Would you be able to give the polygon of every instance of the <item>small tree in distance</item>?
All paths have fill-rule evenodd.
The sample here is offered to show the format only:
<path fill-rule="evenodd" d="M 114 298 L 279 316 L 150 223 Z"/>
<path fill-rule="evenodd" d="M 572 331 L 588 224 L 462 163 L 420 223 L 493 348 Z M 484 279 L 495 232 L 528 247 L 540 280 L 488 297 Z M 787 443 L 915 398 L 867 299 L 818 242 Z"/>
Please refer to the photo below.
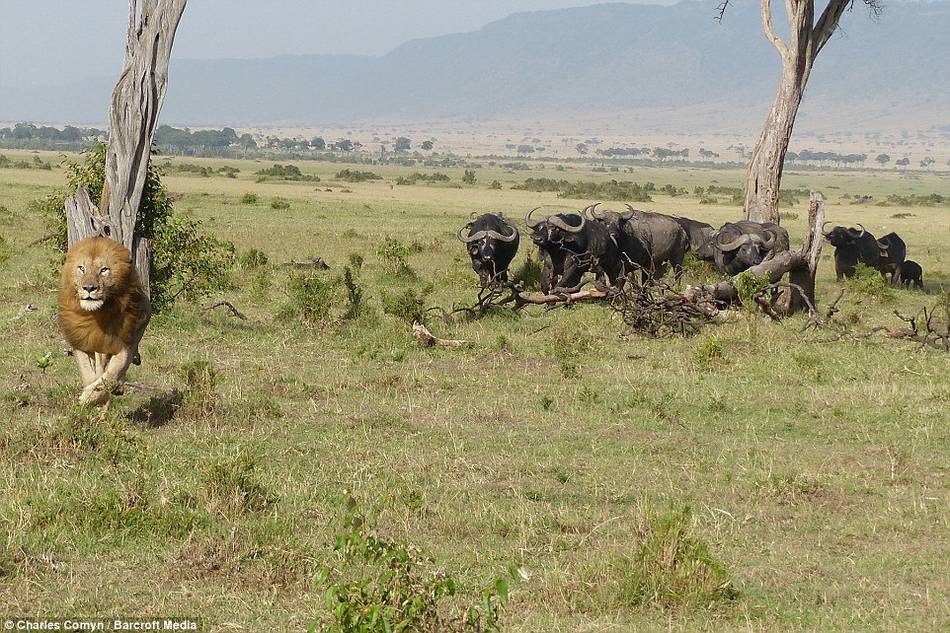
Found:
<path fill-rule="evenodd" d="M 885 154 L 881 153 L 883 154 L 880 154 L 875 158 L 876 162 L 880 163 L 883 166 L 887 164 L 891 159 L 889 155 Z"/>

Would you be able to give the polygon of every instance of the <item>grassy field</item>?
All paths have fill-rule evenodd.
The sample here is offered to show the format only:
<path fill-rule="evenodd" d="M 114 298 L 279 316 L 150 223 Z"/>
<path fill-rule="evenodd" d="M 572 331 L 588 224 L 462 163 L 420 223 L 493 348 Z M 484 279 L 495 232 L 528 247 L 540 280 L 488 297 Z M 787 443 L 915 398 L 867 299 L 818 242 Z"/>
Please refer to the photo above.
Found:
<path fill-rule="evenodd" d="M 415 169 L 351 166 L 380 173 L 384 180 L 349 184 L 333 178 L 345 165 L 297 163 L 321 183 L 254 182 L 263 163 L 178 159 L 172 162 L 238 167 L 238 178 L 167 175 L 176 208 L 243 252 L 259 248 L 272 264 L 261 270 L 234 269 L 233 288 L 221 294 L 248 316 L 245 321 L 183 303 L 155 316 L 142 344 L 143 366 L 131 370 L 130 379 L 180 391 L 172 397 L 122 396 L 103 423 L 75 410 L 79 375 L 63 350 L 54 320 L 57 253 L 36 241 L 45 231 L 26 203 L 64 186 L 63 170 L 0 169 L 0 233 L 6 240 L 0 296 L 0 370 L 5 377 L 0 403 L 0 615 L 197 615 L 213 630 L 300 630 L 329 618 L 319 571 L 341 565 L 333 547 L 352 497 L 361 511 L 378 517 L 378 534 L 424 548 L 460 585 L 446 609 L 480 600 L 480 591 L 514 564 L 523 571 L 501 613 L 503 631 L 796 630 L 946 630 L 950 625 L 950 481 L 950 355 L 890 339 L 825 342 L 826 334 L 802 334 L 802 317 L 777 324 L 749 314 L 688 339 L 656 340 L 621 336 L 621 324 L 603 304 L 452 323 L 431 319 L 433 333 L 472 342 L 464 349 L 419 349 L 406 322 L 382 312 L 382 298 L 412 287 L 432 307 L 474 302 L 475 278 L 454 233 L 472 210 L 500 210 L 515 218 L 541 203 L 577 208 L 590 202 L 510 189 L 529 175 L 581 180 L 625 179 L 681 187 L 740 185 L 741 173 L 716 169 L 638 168 L 632 173 L 594 173 L 582 165 L 509 172 L 484 165 L 474 186 L 392 186 L 392 180 Z M 946 177 L 924 173 L 790 172 L 783 185 L 822 190 L 833 223 L 861 223 L 877 235 L 896 229 L 925 270 L 926 291 L 871 292 L 847 285 L 840 312 L 858 330 L 899 323 L 892 311 L 911 313 L 938 302 L 950 280 L 950 207 L 852 205 L 846 195 L 949 194 Z M 338 276 L 354 252 L 365 258 L 359 277 L 368 305 L 361 317 L 309 325 L 285 316 L 287 271 L 273 265 L 320 255 L 330 264 L 326 279 Z M 695 196 L 658 196 L 640 206 L 720 223 L 739 214 L 732 204 L 699 204 Z M 709 557 L 731 578 L 730 591 L 690 599 L 703 580 L 688 564 Z M 412 275 L 393 275 L 376 252 L 390 236 L 409 246 Z M 828 302 L 839 293 L 828 246 L 819 277 L 819 301 Z M 664 543 L 664 517 L 687 531 L 672 540 L 691 552 L 683 559 L 650 544 Z M 786 223 L 796 245 L 805 231 L 805 200 Z M 461 181 L 462 170 L 447 170 L 453 184 Z M 247 191 L 257 195 L 255 205 L 240 202 Z M 270 208 L 279 195 L 290 208 Z"/>

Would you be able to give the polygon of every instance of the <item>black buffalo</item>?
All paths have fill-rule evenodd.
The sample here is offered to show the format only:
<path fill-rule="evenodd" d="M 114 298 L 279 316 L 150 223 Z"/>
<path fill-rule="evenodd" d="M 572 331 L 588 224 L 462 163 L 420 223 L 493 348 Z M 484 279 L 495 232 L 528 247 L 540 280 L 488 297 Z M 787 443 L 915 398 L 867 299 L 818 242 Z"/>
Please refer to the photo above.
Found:
<path fill-rule="evenodd" d="M 596 211 L 596 204 L 588 208 L 592 218 L 603 224 L 609 231 L 611 238 L 620 250 L 626 273 L 642 270 L 644 278 L 650 277 L 659 278 L 664 274 L 667 265 L 672 266 L 677 273 L 681 272 L 684 257 L 689 248 L 689 238 L 686 231 L 675 218 L 663 214 L 639 211 L 628 205 L 626 213 Z"/>
<path fill-rule="evenodd" d="M 680 216 L 671 216 L 674 220 L 678 222 L 688 236 L 690 249 L 697 258 L 707 261 L 713 261 L 714 257 L 714 250 L 709 242 L 715 231 L 714 227 L 707 223 Z"/>
<path fill-rule="evenodd" d="M 835 247 L 835 266 L 836 276 L 839 281 L 845 277 L 852 277 L 855 273 L 855 267 L 859 262 L 873 268 L 880 269 L 881 246 L 872 234 L 864 229 L 859 223 L 860 231 L 855 229 L 836 225 L 831 231 L 824 232 L 824 224 L 822 229 L 825 239 Z"/>
<path fill-rule="evenodd" d="M 744 220 L 737 222 L 724 224 L 707 243 L 712 247 L 716 269 L 725 274 L 734 275 L 760 263 L 772 252 L 788 251 L 790 246 L 788 232 L 777 224 L 768 222 L 762 223 Z"/>
<path fill-rule="evenodd" d="M 480 284 L 484 287 L 497 281 L 508 282 L 508 267 L 518 251 L 520 239 L 519 233 L 515 226 L 500 214 L 487 213 L 474 218 L 474 212 L 472 219 L 457 232 L 458 239 L 466 245 L 473 269 L 478 275 Z M 468 236 L 462 234 L 468 228 Z"/>
<path fill-rule="evenodd" d="M 885 235 L 877 240 L 880 250 L 880 255 L 878 263 L 878 269 L 885 278 L 890 274 L 890 282 L 893 286 L 899 279 L 901 267 L 906 257 L 906 244 L 897 234 L 892 232 Z"/>
<path fill-rule="evenodd" d="M 573 289 L 579 287 L 584 273 L 592 272 L 600 279 L 606 276 L 611 285 L 617 286 L 623 279 L 623 266 L 619 251 L 604 225 L 587 220 L 585 212 L 549 215 L 538 221 L 532 222 L 532 215 L 539 207 L 527 212 L 524 222 L 531 232 L 531 239 L 538 247 L 543 264 L 540 283 L 544 292 Z"/>
<path fill-rule="evenodd" d="M 922 272 L 922 267 L 916 262 L 912 260 L 905 260 L 901 265 L 899 272 L 899 282 L 905 286 L 912 285 L 916 288 L 923 289 Z"/>

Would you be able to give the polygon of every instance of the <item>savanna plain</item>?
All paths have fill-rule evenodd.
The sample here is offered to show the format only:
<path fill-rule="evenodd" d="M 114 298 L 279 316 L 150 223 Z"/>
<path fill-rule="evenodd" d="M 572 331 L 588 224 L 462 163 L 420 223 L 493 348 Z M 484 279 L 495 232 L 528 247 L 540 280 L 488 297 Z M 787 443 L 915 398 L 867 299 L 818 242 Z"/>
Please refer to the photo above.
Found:
<path fill-rule="evenodd" d="M 776 323 L 748 310 L 690 337 L 655 340 L 630 335 L 604 303 L 447 320 L 430 310 L 426 324 L 437 336 L 468 341 L 464 348 L 421 348 L 411 336 L 412 309 L 474 303 L 477 282 L 455 233 L 473 211 L 500 211 L 517 221 L 540 203 L 573 210 L 594 202 L 511 188 L 531 176 L 596 182 L 614 178 L 687 189 L 675 197 L 658 192 L 637 206 L 722 224 L 741 212 L 726 196 L 701 205 L 695 187 L 740 186 L 743 172 L 714 166 L 632 166 L 632 173 L 592 172 L 590 164 L 533 161 L 526 172 L 482 164 L 473 183 L 462 184 L 463 169 L 441 169 L 449 182 L 394 185 L 417 168 L 299 161 L 293 164 L 321 181 L 256 181 L 269 162 L 158 157 L 177 213 L 198 220 L 205 231 L 236 246 L 228 287 L 196 302 L 181 300 L 154 316 L 129 379 L 162 389 L 119 396 L 103 419 L 75 407 L 79 374 L 64 353 L 55 318 L 58 253 L 41 240 L 47 229 L 28 203 L 66 186 L 61 154 L 4 150 L 10 159 L 49 161 L 53 169 L 0 168 L 0 235 L 4 236 L 0 298 L 0 613 L 168 615 L 199 617 L 210 630 L 299 630 L 331 622 L 327 590 L 373 573 L 372 563 L 349 564 L 338 544 L 354 526 L 410 553 L 422 579 L 450 575 L 458 587 L 437 606 L 445 612 L 491 603 L 503 631 L 820 630 L 938 631 L 950 629 L 950 498 L 950 355 L 880 335 L 834 340 L 828 331 L 803 332 L 804 315 Z M 838 318 L 862 335 L 878 325 L 903 326 L 896 316 L 945 302 L 950 279 L 950 204 L 877 206 L 890 194 L 949 194 L 946 173 L 829 170 L 787 171 L 783 186 L 822 191 L 832 224 L 862 224 L 877 235 L 897 230 L 924 271 L 924 291 L 835 280 L 830 245 L 825 245 L 818 280 L 819 310 L 843 291 Z M 317 318 L 302 317 L 293 280 L 303 274 L 322 278 Z M 807 197 L 783 208 L 795 249 L 806 233 Z M 179 163 L 240 169 L 233 177 L 204 177 L 173 169 Z M 374 171 L 381 180 L 342 183 L 336 173 L 345 168 Z M 693 262 L 680 285 L 718 278 L 713 270 Z M 306 273 L 280 264 L 318 257 L 330 268 Z M 361 293 L 361 309 L 350 313 L 343 269 Z M 207 306 L 228 299 L 247 319 Z M 523 238 L 515 270 L 533 249 Z"/>

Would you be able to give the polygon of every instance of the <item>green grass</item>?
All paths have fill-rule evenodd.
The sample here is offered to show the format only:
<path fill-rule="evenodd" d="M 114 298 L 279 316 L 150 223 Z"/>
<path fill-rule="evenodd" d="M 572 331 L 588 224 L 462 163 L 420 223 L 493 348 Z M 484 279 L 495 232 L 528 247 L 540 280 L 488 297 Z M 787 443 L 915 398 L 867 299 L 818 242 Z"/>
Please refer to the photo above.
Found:
<path fill-rule="evenodd" d="M 334 544 L 351 498 L 376 515 L 379 537 L 422 548 L 458 582 L 458 602 L 471 605 L 511 565 L 525 570 L 500 613 L 504 631 L 805 630 L 941 630 L 950 625 L 947 462 L 950 457 L 950 356 L 878 336 L 861 343 L 801 334 L 801 317 L 778 324 L 747 315 L 686 340 L 620 339 L 619 323 L 602 304 L 449 324 L 431 316 L 429 327 L 437 335 L 471 342 L 461 349 L 418 348 L 407 322 L 417 307 L 474 302 L 476 279 L 454 233 L 473 210 L 496 210 L 516 219 L 540 203 L 576 208 L 590 202 L 510 189 L 529 176 L 599 181 L 616 178 L 686 187 L 740 184 L 739 171 L 661 167 L 600 175 L 581 165 L 513 172 L 477 168 L 477 184 L 458 189 L 390 184 L 418 169 L 372 166 L 383 180 L 349 183 L 334 179 L 343 164 L 294 163 L 322 182 L 253 182 L 263 163 L 187 159 L 204 167 L 238 166 L 237 178 L 170 175 L 166 180 L 180 210 L 247 254 L 225 293 L 248 320 L 186 304 L 154 316 L 130 379 L 168 388 L 171 393 L 122 395 L 103 422 L 73 408 L 79 379 L 54 326 L 57 254 L 37 240 L 45 229 L 26 204 L 63 186 L 57 155 L 46 153 L 52 171 L 0 169 L 1 234 L 8 254 L 0 287 L 0 369 L 7 378 L 0 390 L 0 613 L 183 614 L 200 617 L 216 630 L 300 630 L 329 616 L 320 571 L 335 562 Z M 893 315 L 936 303 L 949 271 L 950 207 L 855 206 L 839 195 L 948 194 L 945 182 L 933 174 L 790 172 L 784 186 L 824 189 L 833 223 L 863 223 L 871 232 L 899 231 L 924 269 L 926 293 L 897 289 L 871 293 L 872 281 L 837 284 L 827 246 L 819 272 L 818 299 L 826 304 L 845 286 L 840 314 L 860 327 L 900 324 Z M 720 222 L 737 217 L 737 207 L 656 193 L 649 208 Z M 280 263 L 320 256 L 331 266 L 305 283 Z M 796 244 L 805 232 L 804 201 L 788 227 Z M 362 291 L 359 311 L 348 310 L 353 283 Z M 524 243 L 513 268 L 521 269 L 531 249 Z M 43 371 L 35 361 L 49 352 L 52 363 Z M 457 183 L 464 171 L 439 168 Z M 269 208 L 279 196 L 290 208 Z M 251 191 L 261 203 L 243 203 Z M 30 153 L 5 151 L 14 160 Z"/>

